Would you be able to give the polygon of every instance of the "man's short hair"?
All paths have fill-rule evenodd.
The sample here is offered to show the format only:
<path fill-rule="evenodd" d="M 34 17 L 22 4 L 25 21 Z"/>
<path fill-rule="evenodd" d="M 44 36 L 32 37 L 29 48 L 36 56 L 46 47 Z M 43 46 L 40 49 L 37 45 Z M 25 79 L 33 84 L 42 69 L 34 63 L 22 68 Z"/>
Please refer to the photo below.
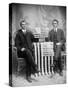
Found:
<path fill-rule="evenodd" d="M 52 22 L 52 25 L 54 21 L 56 21 L 58 25 L 59 21 L 56 19 L 55 18 Z"/>
<path fill-rule="evenodd" d="M 23 24 L 21 23 L 26 24 L 25 20 L 24 19 L 20 21 L 20 27 L 21 25 Z"/>

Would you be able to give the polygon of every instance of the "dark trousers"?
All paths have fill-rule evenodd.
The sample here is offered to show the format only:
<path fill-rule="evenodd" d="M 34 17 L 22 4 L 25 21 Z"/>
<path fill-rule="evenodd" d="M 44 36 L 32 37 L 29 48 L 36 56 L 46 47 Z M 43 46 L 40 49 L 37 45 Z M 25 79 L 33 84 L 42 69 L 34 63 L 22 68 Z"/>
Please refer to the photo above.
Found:
<path fill-rule="evenodd" d="M 56 48 L 56 51 L 54 53 L 54 71 L 56 72 L 60 71 L 58 72 L 62 72 L 62 66 L 61 53 L 61 46 L 59 44 Z"/>
<path fill-rule="evenodd" d="M 58 73 L 62 72 L 62 62 L 60 57 L 56 60 L 54 60 L 54 72 L 60 72 Z"/>
<path fill-rule="evenodd" d="M 32 54 L 32 51 L 28 50 L 30 49 L 26 49 L 22 52 L 19 52 L 19 56 L 25 58 L 26 64 L 26 77 L 30 76 L 32 72 L 33 74 L 37 71 L 37 67 L 35 63 L 34 58 Z"/>

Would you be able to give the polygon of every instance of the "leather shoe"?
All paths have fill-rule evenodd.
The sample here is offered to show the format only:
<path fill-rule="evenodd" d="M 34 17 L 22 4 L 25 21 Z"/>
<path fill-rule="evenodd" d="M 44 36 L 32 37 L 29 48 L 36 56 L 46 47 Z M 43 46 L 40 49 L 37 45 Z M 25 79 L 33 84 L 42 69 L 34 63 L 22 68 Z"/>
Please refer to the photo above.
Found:
<path fill-rule="evenodd" d="M 61 76 L 63 76 L 63 73 L 61 72 L 58 74 Z"/>
<path fill-rule="evenodd" d="M 36 73 L 39 73 L 41 71 L 37 70 L 36 69 Z"/>
<path fill-rule="evenodd" d="M 27 77 L 26 79 L 30 84 L 32 82 L 30 77 Z"/>

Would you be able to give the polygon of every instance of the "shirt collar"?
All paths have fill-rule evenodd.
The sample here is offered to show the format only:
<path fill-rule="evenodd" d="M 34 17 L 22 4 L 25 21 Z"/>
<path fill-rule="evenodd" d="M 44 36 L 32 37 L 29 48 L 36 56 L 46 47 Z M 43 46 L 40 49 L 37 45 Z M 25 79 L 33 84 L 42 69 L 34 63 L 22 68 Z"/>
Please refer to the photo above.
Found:
<path fill-rule="evenodd" d="M 57 32 L 57 28 L 56 28 L 53 30 Z"/>
<path fill-rule="evenodd" d="M 25 33 L 27 31 L 23 29 L 21 30 Z"/>

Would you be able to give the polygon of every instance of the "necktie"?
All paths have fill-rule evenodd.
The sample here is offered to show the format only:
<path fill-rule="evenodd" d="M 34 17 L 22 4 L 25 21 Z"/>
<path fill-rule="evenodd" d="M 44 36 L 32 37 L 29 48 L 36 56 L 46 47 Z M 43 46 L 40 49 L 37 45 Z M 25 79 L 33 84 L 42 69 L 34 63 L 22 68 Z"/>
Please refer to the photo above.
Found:
<path fill-rule="evenodd" d="M 26 31 L 24 29 L 24 34 L 26 34 Z"/>
<path fill-rule="evenodd" d="M 57 33 L 55 29 L 54 34 L 54 51 L 56 51 L 56 47 L 57 39 Z"/>
<path fill-rule="evenodd" d="M 54 32 L 56 32 L 56 29 L 54 29 Z"/>

